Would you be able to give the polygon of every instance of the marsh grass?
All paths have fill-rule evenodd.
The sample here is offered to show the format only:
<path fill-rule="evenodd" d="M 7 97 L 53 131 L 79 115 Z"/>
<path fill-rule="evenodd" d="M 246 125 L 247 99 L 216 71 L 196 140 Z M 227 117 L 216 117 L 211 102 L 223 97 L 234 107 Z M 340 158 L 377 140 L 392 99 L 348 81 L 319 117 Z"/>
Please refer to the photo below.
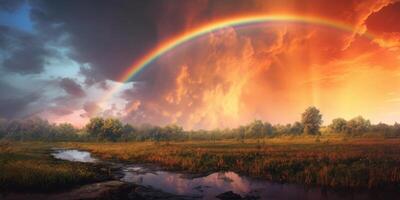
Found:
<path fill-rule="evenodd" d="M 46 191 L 63 190 L 78 185 L 102 179 L 103 178 L 98 171 L 97 166 L 89 164 L 75 163 L 65 161 L 57 160 L 51 157 L 51 147 L 55 144 L 50 144 L 35 142 L 24 143 L 22 142 L 11 142 L 1 141 L 0 146 L 0 189 L 10 191 Z"/>
<path fill-rule="evenodd" d="M 206 173 L 218 171 L 234 171 L 238 173 L 269 180 L 280 182 L 301 183 L 299 184 L 326 186 L 332 188 L 367 188 L 398 187 L 400 183 L 400 139 L 378 139 L 347 138 L 324 136 L 316 141 L 316 137 L 287 137 L 268 139 L 263 141 L 255 140 L 247 140 L 243 143 L 235 140 L 213 141 L 200 141 L 159 143 L 149 142 L 105 143 L 69 143 L 64 145 L 71 147 L 89 150 L 103 159 L 117 159 L 123 161 L 144 163 L 142 162 L 154 163 L 172 170 L 182 170 L 195 173 Z"/>

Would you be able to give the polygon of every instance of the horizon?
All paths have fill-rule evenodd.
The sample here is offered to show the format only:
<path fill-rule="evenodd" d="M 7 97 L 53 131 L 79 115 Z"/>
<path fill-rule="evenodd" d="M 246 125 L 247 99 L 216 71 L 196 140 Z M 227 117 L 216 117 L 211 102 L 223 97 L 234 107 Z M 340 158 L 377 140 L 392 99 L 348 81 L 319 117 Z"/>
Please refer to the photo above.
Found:
<path fill-rule="evenodd" d="M 173 125 L 184 128 L 183 129 L 183 131 L 203 131 L 226 130 L 230 130 L 237 129 L 243 126 L 247 126 L 251 124 L 256 121 L 260 121 L 265 124 L 266 123 L 267 123 L 273 126 L 277 126 L 281 125 L 284 126 L 289 125 L 293 125 L 298 122 L 302 123 L 299 115 L 299 119 L 288 123 L 271 123 L 268 121 L 266 121 L 258 119 L 254 119 L 250 121 L 246 122 L 235 127 L 218 127 L 206 129 L 198 128 L 200 129 L 187 129 L 180 125 L 175 123 L 161 124 L 155 124 L 147 123 L 135 124 L 128 122 L 120 121 L 120 119 L 113 117 L 94 117 L 89 120 L 93 119 L 97 118 L 106 120 L 107 119 L 115 119 L 126 125 L 129 125 L 136 128 L 147 127 L 147 126 L 154 127 L 165 127 Z M 360 117 L 371 123 L 371 125 L 376 125 L 383 124 L 387 125 L 392 126 L 399 124 L 396 120 L 393 124 L 390 124 L 382 122 L 375 123 L 371 122 L 371 120 L 360 115 L 359 115 L 348 119 L 340 117 L 333 118 L 332 120 L 339 119 L 343 119 L 348 122 L 348 121 L 353 120 L 359 117 Z M 58 123 L 54 122 L 50 122 L 53 126 L 54 125 L 58 126 L 64 124 L 68 124 L 72 125 L 75 129 L 78 129 L 85 130 L 87 125 L 91 122 L 89 121 L 87 123 L 81 126 L 76 126 L 73 124 L 66 122 L 62 122 Z M 321 128 L 326 127 L 330 127 L 328 126 L 332 125 L 333 121 L 326 121 L 325 122 L 323 113 L 321 113 L 321 117 L 322 122 L 321 124 Z M 23 120 L 21 121 L 32 119 L 37 119 L 44 120 L 48 122 L 49 122 L 47 119 L 44 119 L 37 116 L 30 116 L 32 117 L 21 119 L 11 119 L 7 121 L 19 120 Z M 6 120 L 8 119 L 4 119 L 2 120 Z"/>

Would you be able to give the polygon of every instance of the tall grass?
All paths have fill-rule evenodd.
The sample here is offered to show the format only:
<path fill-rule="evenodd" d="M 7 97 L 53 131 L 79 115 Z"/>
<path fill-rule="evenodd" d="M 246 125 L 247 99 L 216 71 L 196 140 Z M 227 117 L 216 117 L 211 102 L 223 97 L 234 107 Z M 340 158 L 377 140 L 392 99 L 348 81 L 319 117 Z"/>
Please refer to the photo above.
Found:
<path fill-rule="evenodd" d="M 289 138 L 271 139 L 265 141 L 249 140 L 244 143 L 235 141 L 199 142 L 173 142 L 156 144 L 151 142 L 107 143 L 71 143 L 65 145 L 89 150 L 104 159 L 117 159 L 132 162 L 148 162 L 161 165 L 168 169 L 200 173 L 205 173 L 217 171 L 233 171 L 255 177 L 281 182 L 286 182 L 325 186 L 336 188 L 373 188 L 397 186 L 400 184 L 400 140 L 370 139 L 363 139 L 319 138 L 320 142 L 313 137 L 293 139 Z"/>
<path fill-rule="evenodd" d="M 2 141 L 4 142 L 0 142 L 0 190 L 13 190 L 38 191 L 61 190 L 81 184 L 101 179 L 102 178 L 98 171 L 94 165 L 78 163 L 72 163 L 53 159 L 50 154 L 51 145 L 43 143 L 11 143 Z"/>

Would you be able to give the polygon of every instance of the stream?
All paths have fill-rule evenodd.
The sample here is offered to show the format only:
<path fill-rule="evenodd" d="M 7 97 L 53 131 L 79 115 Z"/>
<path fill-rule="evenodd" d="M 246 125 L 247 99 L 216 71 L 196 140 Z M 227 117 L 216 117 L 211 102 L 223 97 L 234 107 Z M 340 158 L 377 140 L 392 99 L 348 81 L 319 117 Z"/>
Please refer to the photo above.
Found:
<path fill-rule="evenodd" d="M 121 170 L 122 174 L 120 181 L 128 183 L 133 183 L 177 195 L 182 195 L 196 197 L 200 199 L 217 199 L 216 196 L 222 193 L 230 191 L 243 197 L 250 197 L 254 199 L 370 199 L 385 198 L 380 195 L 368 191 L 362 192 L 337 192 L 317 187 L 307 188 L 301 185 L 275 183 L 268 181 L 255 179 L 245 176 L 240 175 L 234 172 L 216 172 L 205 176 L 192 178 L 187 174 L 177 172 L 167 171 L 144 165 L 136 164 L 123 164 Z M 59 149 L 52 154 L 55 158 L 65 160 L 76 162 L 101 162 L 100 160 L 92 157 L 90 152 L 77 150 Z"/>

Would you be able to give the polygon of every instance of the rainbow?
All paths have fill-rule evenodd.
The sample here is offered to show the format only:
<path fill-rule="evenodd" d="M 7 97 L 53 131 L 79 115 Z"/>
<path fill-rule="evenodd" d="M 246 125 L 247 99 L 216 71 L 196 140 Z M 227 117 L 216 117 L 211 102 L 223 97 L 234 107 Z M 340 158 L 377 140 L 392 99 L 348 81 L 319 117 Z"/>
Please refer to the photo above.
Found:
<path fill-rule="evenodd" d="M 188 41 L 193 40 L 208 33 L 221 29 L 229 27 L 236 27 L 242 25 L 257 24 L 271 22 L 283 22 L 302 23 L 306 23 L 329 27 L 348 32 L 356 33 L 355 28 L 351 25 L 339 21 L 313 16 L 291 15 L 258 15 L 254 16 L 243 16 L 220 20 L 195 28 L 188 32 L 183 33 L 172 38 L 158 45 L 151 51 L 128 67 L 117 80 L 117 82 L 127 82 L 140 72 L 143 69 L 155 60 L 167 52 L 179 46 Z M 115 93 L 119 91 L 121 86 L 117 86 L 108 91 L 101 99 L 98 103 L 106 103 Z M 366 32 L 362 35 L 368 38 L 374 38 L 371 33 Z"/>

